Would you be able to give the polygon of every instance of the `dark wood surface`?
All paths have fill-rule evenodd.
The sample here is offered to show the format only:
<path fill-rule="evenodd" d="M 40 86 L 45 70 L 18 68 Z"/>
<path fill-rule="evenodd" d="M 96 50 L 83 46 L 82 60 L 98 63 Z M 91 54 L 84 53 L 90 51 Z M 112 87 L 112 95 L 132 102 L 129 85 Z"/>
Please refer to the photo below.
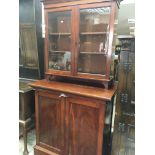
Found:
<path fill-rule="evenodd" d="M 88 97 L 84 97 L 75 95 L 71 95 L 67 96 L 69 94 L 63 93 L 58 92 L 60 91 L 52 91 L 41 89 L 39 86 L 36 92 L 36 96 L 35 100 L 36 108 L 36 126 L 37 140 L 35 150 L 35 155 L 44 154 L 42 155 L 54 153 L 61 155 L 69 155 L 67 154 L 76 155 L 101 155 L 104 148 L 102 147 L 103 143 L 104 121 L 106 105 L 106 101 L 92 99 Z"/>
<path fill-rule="evenodd" d="M 39 141 L 40 146 L 44 147 L 59 154 L 63 154 L 64 146 L 64 117 L 65 119 L 64 114 L 63 108 L 64 106 L 63 100 L 57 95 L 51 94 L 49 93 L 39 92 L 38 104 L 39 108 L 38 118 L 39 118 Z M 38 141 L 37 142 L 38 144 Z"/>
<path fill-rule="evenodd" d="M 125 37 L 127 38 L 121 38 L 120 41 L 122 48 L 120 49 L 124 49 L 125 48 L 129 50 L 124 50 L 120 52 L 119 56 L 118 67 L 118 79 L 119 83 L 118 84 L 117 94 L 116 106 L 117 104 L 116 109 L 120 122 L 124 122 L 124 117 L 126 117 L 125 115 L 134 115 L 135 111 L 135 62 L 134 43 L 134 38 L 129 38 Z M 131 116 L 126 116 L 129 117 Z"/>
<path fill-rule="evenodd" d="M 67 71 L 61 71 L 61 72 L 57 70 L 50 70 L 45 73 L 47 75 L 52 75 L 53 74 L 55 76 L 70 77 L 76 79 L 86 79 L 90 80 L 104 82 L 108 82 L 106 83 L 110 82 L 111 79 L 107 78 L 105 75 L 93 74 L 95 75 L 91 74 L 81 73 L 77 73 L 76 76 L 71 75 L 71 73 Z"/>
<path fill-rule="evenodd" d="M 40 79 L 44 77 L 44 65 L 43 56 L 44 58 L 43 51 L 43 43 L 42 32 L 41 28 L 42 16 L 41 5 L 40 0 L 19 0 L 19 30 L 20 34 L 19 39 L 19 58 L 20 62 L 19 67 L 19 76 L 22 78 L 36 79 Z"/>
<path fill-rule="evenodd" d="M 37 45 L 36 38 L 37 40 L 36 31 L 35 24 L 33 23 L 27 24 L 28 23 L 24 24 L 20 24 L 20 32 L 21 44 L 22 44 L 21 46 L 23 63 L 23 67 L 25 67 L 31 69 L 38 69 L 39 65 L 38 60 Z"/>
<path fill-rule="evenodd" d="M 20 78 L 19 83 L 19 116 L 20 120 L 25 120 L 32 116 L 34 112 L 34 92 L 33 88 L 28 85 L 30 83 L 35 81 L 31 80 L 21 80 Z"/>
<path fill-rule="evenodd" d="M 26 91 L 23 93 L 19 92 L 19 116 L 20 120 L 25 120 L 33 115 L 34 111 L 34 91 L 32 90 L 28 90 L 30 91 Z"/>
<path fill-rule="evenodd" d="M 29 126 L 33 126 L 32 120 L 34 112 L 34 90 L 27 84 L 31 81 L 29 80 L 20 80 L 19 83 L 19 124 L 22 126 L 23 130 L 24 147 L 24 152 L 22 153 L 26 155 L 28 153 L 27 146 L 27 130 L 31 127 Z"/>
<path fill-rule="evenodd" d="M 30 82 L 30 86 L 36 89 L 38 89 L 53 90 L 63 92 L 74 94 L 78 95 L 85 96 L 89 97 L 103 100 L 110 101 L 114 94 L 115 94 L 116 90 L 115 86 L 113 89 L 109 89 L 109 90 L 101 88 L 86 86 L 79 85 L 67 83 L 52 81 L 48 81 L 44 79 L 45 80 L 39 80 L 35 82 L 31 83 Z"/>
<path fill-rule="evenodd" d="M 105 104 L 94 103 L 91 99 L 81 99 L 74 97 L 76 98 L 68 98 L 67 102 L 69 109 L 69 115 L 67 115 L 67 119 L 69 120 L 69 131 L 68 135 L 69 139 L 69 150 L 67 154 L 76 155 L 89 155 L 102 154 L 102 146 L 103 138 L 102 140 L 104 124 L 104 120 Z"/>

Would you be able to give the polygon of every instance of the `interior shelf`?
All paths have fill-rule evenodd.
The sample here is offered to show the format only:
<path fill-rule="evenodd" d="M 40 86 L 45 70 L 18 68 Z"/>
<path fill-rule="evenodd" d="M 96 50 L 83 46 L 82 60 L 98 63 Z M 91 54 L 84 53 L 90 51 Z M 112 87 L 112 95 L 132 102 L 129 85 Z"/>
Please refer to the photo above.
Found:
<path fill-rule="evenodd" d="M 49 35 L 57 35 L 55 36 L 60 35 L 71 35 L 71 33 L 63 33 L 59 32 L 61 33 L 49 33 Z"/>
<path fill-rule="evenodd" d="M 108 32 L 82 32 L 79 34 L 84 35 L 97 35 L 108 34 Z"/>
<path fill-rule="evenodd" d="M 50 54 L 55 53 L 61 53 L 72 52 L 70 51 L 53 51 L 49 50 Z"/>
<path fill-rule="evenodd" d="M 107 55 L 105 53 L 99 52 L 80 52 L 80 54 L 86 54 L 99 55 Z"/>

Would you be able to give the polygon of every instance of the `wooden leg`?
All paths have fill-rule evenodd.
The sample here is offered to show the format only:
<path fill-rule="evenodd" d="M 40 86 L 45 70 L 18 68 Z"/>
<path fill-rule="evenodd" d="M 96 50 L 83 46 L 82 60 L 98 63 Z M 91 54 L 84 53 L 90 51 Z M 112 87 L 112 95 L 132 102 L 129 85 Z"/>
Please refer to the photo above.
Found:
<path fill-rule="evenodd" d="M 27 144 L 27 123 L 31 121 L 31 119 L 29 118 L 25 121 L 19 120 L 19 123 L 22 125 L 23 129 L 23 136 L 24 144 L 24 148 L 23 155 L 28 155 L 29 151 L 28 153 Z"/>
<path fill-rule="evenodd" d="M 28 153 L 27 144 L 27 127 L 25 122 L 23 125 L 23 134 L 24 146 L 24 150 L 23 155 L 28 155 L 29 151 Z"/>

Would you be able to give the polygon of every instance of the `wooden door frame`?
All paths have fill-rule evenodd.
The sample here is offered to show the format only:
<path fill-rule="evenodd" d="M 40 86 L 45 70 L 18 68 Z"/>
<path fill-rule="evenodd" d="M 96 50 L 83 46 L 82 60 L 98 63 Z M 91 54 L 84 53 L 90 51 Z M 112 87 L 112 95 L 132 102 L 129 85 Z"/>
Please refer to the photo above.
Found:
<path fill-rule="evenodd" d="M 75 46 L 74 48 L 75 42 L 75 30 L 73 25 L 74 17 L 73 15 L 74 13 L 73 7 L 68 6 L 68 8 L 66 5 L 65 7 L 57 8 L 53 8 L 45 9 L 45 38 L 44 42 L 45 46 L 44 49 L 45 61 L 44 59 L 45 63 L 45 70 L 46 74 L 57 75 L 64 75 L 69 76 L 73 75 L 74 71 L 74 54 Z M 48 56 L 48 45 L 49 41 L 48 36 L 48 13 L 53 12 L 60 12 L 62 11 L 71 11 L 71 28 L 72 26 L 71 35 L 71 52 L 70 50 L 71 54 L 71 70 L 69 71 L 65 71 L 59 70 L 49 69 L 48 66 L 49 61 Z"/>
<path fill-rule="evenodd" d="M 117 4 L 113 2 L 111 2 L 111 9 L 112 11 L 110 15 L 110 29 L 109 34 L 108 47 L 106 65 L 106 78 L 110 78 L 110 75 L 111 65 L 108 64 L 111 64 L 112 60 L 111 56 L 112 58 L 112 46 L 113 40 L 114 30 L 114 26 L 115 16 L 117 5 L 116 7 Z"/>

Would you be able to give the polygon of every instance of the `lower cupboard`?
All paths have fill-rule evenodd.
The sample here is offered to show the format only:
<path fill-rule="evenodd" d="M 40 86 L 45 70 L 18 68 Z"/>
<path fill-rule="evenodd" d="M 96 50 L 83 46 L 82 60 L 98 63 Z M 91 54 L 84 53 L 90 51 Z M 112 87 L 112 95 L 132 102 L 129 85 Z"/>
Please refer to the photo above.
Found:
<path fill-rule="evenodd" d="M 35 148 L 35 155 L 102 155 L 103 153 L 104 124 L 105 116 L 106 102 L 104 101 L 93 99 L 88 97 L 84 97 L 76 95 L 67 94 L 62 92 L 48 91 L 40 90 L 35 92 L 36 108 L 36 120 L 37 142 Z"/>

